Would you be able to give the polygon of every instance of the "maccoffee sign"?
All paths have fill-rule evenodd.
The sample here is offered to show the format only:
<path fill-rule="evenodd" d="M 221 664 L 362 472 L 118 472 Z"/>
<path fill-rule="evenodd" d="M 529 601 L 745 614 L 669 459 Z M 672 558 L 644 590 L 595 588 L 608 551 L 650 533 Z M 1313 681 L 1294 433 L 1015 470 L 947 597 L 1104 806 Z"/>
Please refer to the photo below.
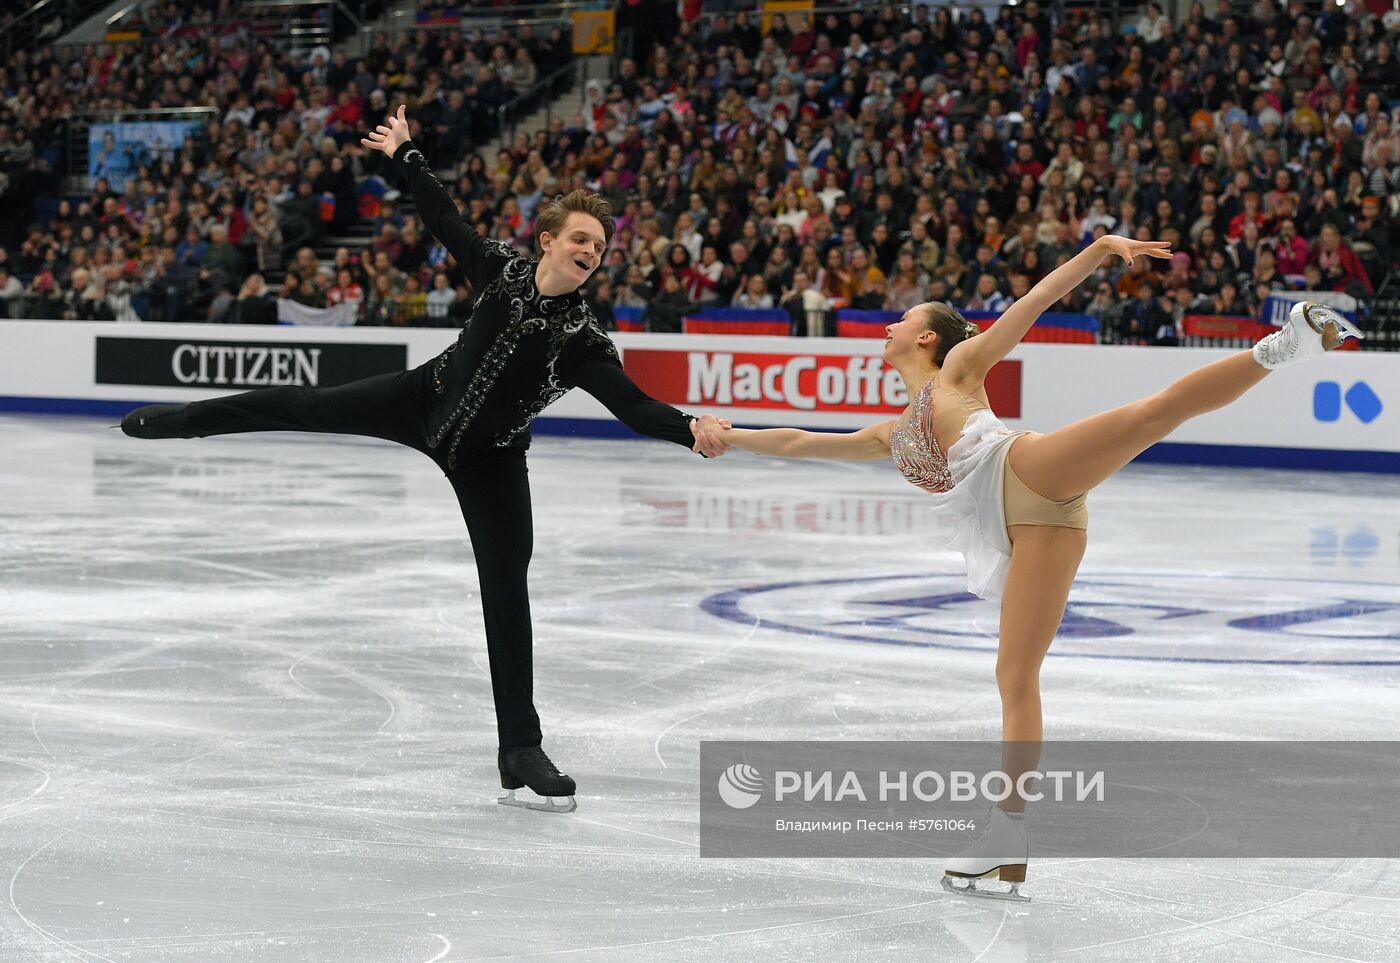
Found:
<path fill-rule="evenodd" d="M 403 344 L 349 343 L 307 343 L 194 340 L 157 338 L 96 337 L 95 380 L 100 384 L 210 388 L 214 387 L 249 388 L 285 386 L 324 387 L 337 386 L 374 375 L 407 370 L 408 348 Z"/>
<path fill-rule="evenodd" d="M 731 351 L 693 351 L 628 348 L 624 354 L 624 368 L 642 390 L 656 399 L 675 405 L 709 405 L 729 408 L 863 413 L 897 415 L 908 405 L 908 397 L 897 372 L 876 355 L 837 355 Z M 1003 418 L 1021 417 L 1021 361 L 1011 359 L 994 366 L 985 383 L 992 409 Z"/>

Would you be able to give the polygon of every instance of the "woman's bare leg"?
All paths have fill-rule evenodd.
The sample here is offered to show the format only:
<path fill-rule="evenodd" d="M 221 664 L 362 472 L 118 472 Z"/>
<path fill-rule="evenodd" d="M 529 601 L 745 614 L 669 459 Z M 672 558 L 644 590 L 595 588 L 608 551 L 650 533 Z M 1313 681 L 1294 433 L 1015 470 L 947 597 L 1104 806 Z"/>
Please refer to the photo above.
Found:
<path fill-rule="evenodd" d="M 1044 435 L 1024 437 L 1015 442 L 1007 458 L 1010 466 L 1030 490 L 1055 500 L 1073 497 L 1092 489 L 1187 420 L 1231 404 L 1270 373 L 1247 350 L 1198 369 L 1151 396 L 1074 423 Z"/>
<path fill-rule="evenodd" d="M 1014 780 L 1038 765 L 1043 729 L 1039 684 L 1040 667 L 1063 617 L 1069 593 L 1087 542 L 1084 530 L 1025 525 L 1007 527 L 1012 543 L 1012 556 L 1001 607 L 1000 636 L 996 674 L 1002 704 L 1003 736 L 1002 770 Z M 1014 794 L 999 805 L 1007 812 L 1025 811 L 1025 800 Z"/>

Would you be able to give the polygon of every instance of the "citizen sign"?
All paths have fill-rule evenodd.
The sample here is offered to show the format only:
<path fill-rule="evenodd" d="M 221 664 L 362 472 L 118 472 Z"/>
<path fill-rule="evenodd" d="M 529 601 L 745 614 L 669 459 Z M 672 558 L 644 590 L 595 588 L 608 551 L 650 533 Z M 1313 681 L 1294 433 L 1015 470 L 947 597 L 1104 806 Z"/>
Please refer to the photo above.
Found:
<path fill-rule="evenodd" d="M 623 365 L 642 390 L 656 398 L 672 404 L 797 411 L 834 411 L 897 415 L 909 402 L 898 372 L 886 366 L 879 354 L 839 355 L 764 352 L 627 349 Z M 985 383 L 993 409 L 1004 418 L 1021 417 L 1021 361 L 1002 361 L 989 375 Z"/>
<path fill-rule="evenodd" d="M 172 355 L 172 372 L 176 380 L 184 384 L 228 384 L 258 386 L 297 385 L 315 386 L 319 384 L 320 348 L 206 345 L 180 344 Z"/>
<path fill-rule="evenodd" d="M 402 371 L 407 367 L 407 346 L 399 344 L 246 342 L 106 337 L 96 339 L 96 383 L 129 385 L 248 388 L 283 386 L 325 387 L 339 385 L 377 374 Z"/>

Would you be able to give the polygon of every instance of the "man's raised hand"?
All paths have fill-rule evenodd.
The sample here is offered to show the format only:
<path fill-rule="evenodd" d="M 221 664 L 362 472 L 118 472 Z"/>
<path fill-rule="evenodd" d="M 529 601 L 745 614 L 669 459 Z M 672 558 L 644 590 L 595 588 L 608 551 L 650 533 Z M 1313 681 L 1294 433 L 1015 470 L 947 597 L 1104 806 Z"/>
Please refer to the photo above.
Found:
<path fill-rule="evenodd" d="M 406 105 L 400 105 L 396 114 L 388 116 L 382 124 L 360 141 L 362 145 L 369 149 L 382 151 L 391 159 L 402 144 L 411 139 L 409 124 L 406 117 Z"/>

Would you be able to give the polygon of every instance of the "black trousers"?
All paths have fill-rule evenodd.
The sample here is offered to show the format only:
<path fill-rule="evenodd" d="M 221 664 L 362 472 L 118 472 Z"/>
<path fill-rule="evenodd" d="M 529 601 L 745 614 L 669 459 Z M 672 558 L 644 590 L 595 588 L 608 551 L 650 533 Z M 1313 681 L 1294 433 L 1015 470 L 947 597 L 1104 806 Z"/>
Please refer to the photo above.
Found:
<path fill-rule="evenodd" d="M 446 475 L 456 494 L 469 533 L 478 570 L 500 745 L 504 748 L 541 744 L 540 722 L 533 704 L 532 630 L 527 579 L 534 537 L 525 450 L 492 448 L 459 457 L 458 467 Z M 334 388 L 278 387 L 188 404 L 182 417 L 185 433 L 199 436 L 281 430 L 350 434 L 389 440 L 420 451 L 444 467 L 439 452 L 427 446 L 425 408 L 428 371 L 422 368 L 400 373 L 380 375 Z"/>

